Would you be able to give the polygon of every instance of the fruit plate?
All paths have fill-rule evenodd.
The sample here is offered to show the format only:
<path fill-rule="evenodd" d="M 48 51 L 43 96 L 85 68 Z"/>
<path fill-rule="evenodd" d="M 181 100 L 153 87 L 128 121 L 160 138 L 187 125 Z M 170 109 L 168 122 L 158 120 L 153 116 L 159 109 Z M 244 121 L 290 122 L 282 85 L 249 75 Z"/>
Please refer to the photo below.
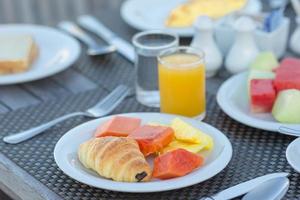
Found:
<path fill-rule="evenodd" d="M 126 182 L 118 182 L 101 177 L 94 172 L 84 167 L 79 161 L 77 155 L 77 151 L 80 144 L 91 138 L 98 125 L 110 119 L 113 116 L 109 116 L 87 122 L 74 128 L 63 135 L 56 145 L 54 151 L 54 157 L 57 164 L 61 170 L 72 178 L 78 181 L 94 187 L 115 191 L 140 193 L 145 192 L 156 192 L 177 189 L 185 187 L 202 182 L 214 176 L 223 170 L 227 165 L 231 159 L 232 155 L 232 147 L 230 142 L 224 134 L 215 128 L 205 123 L 188 118 L 180 117 L 184 121 L 201 130 L 212 137 L 214 141 L 214 147 L 212 151 L 203 155 L 205 158 L 205 164 L 201 167 L 195 170 L 189 174 L 182 177 L 164 180 L 153 179 L 149 182 L 132 183 Z M 143 124 L 151 122 L 155 122 L 165 124 L 169 124 L 174 118 L 179 116 L 157 113 L 129 113 L 127 114 L 122 114 L 123 116 L 136 117 L 142 119 Z M 146 160 L 152 165 L 153 158 L 150 157 Z"/>
<path fill-rule="evenodd" d="M 260 114 L 251 113 L 249 101 L 247 91 L 247 82 L 248 72 L 245 72 L 235 75 L 224 82 L 218 91 L 217 96 L 217 100 L 218 104 L 225 113 L 232 118 L 241 123 L 252 127 L 270 131 L 278 132 L 289 135 L 295 135 L 300 136 L 296 134 L 293 130 L 300 130 L 300 124 L 286 124 L 277 122 L 270 113 L 266 113 Z"/>
<path fill-rule="evenodd" d="M 81 50 L 79 42 L 73 38 L 68 35 L 53 28 L 45 26 L 25 24 L 7 24 L 0 26 L 0 31 L 1 35 L 20 34 L 30 34 L 34 39 L 38 47 L 38 56 L 29 70 L 21 73 L 0 75 L 0 85 L 6 85 L 11 84 L 22 83 L 36 80 L 51 76 L 68 68 L 76 61 L 80 54 Z"/>

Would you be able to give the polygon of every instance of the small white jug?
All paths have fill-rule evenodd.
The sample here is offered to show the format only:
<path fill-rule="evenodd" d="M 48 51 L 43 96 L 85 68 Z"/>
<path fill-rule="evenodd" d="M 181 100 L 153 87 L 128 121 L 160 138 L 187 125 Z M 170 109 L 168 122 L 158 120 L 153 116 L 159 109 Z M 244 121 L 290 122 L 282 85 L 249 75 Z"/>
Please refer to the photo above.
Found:
<path fill-rule="evenodd" d="M 225 65 L 227 70 L 232 73 L 238 73 L 247 70 L 250 64 L 255 58 L 258 55 L 259 51 L 254 39 L 254 31 L 256 27 L 252 19 L 248 17 L 241 17 L 235 22 L 234 27 L 236 33 L 235 34 L 235 41 L 228 54 L 226 58 Z"/>
<path fill-rule="evenodd" d="M 192 47 L 199 49 L 203 51 L 205 56 L 206 77 L 210 77 L 214 76 L 222 64 L 222 56 L 221 52 L 216 44 L 216 43 L 213 36 L 214 30 L 214 26 L 213 22 L 209 17 L 205 16 L 199 16 L 194 25 L 195 34 L 193 40 L 191 44 Z"/>

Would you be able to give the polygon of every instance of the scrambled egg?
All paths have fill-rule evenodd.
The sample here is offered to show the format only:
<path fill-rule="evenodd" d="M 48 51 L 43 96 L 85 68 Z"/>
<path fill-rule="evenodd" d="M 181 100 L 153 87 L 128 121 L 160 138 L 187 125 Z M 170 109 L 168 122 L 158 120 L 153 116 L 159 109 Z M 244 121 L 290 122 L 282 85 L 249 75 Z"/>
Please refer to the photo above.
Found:
<path fill-rule="evenodd" d="M 166 26 L 171 27 L 177 28 L 182 27 L 186 27 L 191 26 L 198 16 L 205 15 L 215 19 L 222 17 L 234 11 L 241 9 L 246 4 L 246 0 L 189 0 L 185 3 L 180 5 L 171 11 L 171 12 L 166 21 Z"/>

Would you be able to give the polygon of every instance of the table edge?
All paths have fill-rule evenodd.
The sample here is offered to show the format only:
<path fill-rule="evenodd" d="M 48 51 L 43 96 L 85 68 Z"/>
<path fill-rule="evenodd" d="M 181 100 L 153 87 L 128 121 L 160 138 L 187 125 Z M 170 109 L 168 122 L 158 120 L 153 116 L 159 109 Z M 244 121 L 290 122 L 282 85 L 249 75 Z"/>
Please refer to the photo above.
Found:
<path fill-rule="evenodd" d="M 15 199 L 33 200 L 31 199 L 40 200 L 57 200 L 62 198 L 48 188 L 20 167 L 18 166 L 9 159 L 4 154 L 0 153 L 0 188 L 12 198 Z"/>

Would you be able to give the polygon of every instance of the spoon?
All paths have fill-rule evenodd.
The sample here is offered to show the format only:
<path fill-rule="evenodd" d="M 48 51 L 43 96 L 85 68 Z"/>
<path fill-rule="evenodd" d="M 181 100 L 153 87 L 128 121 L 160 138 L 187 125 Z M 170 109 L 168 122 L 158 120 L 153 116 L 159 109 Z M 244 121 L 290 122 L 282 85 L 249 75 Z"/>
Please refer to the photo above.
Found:
<path fill-rule="evenodd" d="M 71 35 L 72 35 L 81 41 L 88 46 L 87 54 L 91 56 L 102 55 L 108 54 L 113 52 L 116 51 L 116 47 L 112 45 L 105 46 L 97 44 L 97 42 L 92 38 L 78 26 L 74 23 L 69 21 L 63 21 L 58 24 L 58 27 Z"/>
<path fill-rule="evenodd" d="M 252 190 L 243 197 L 242 200 L 257 200 L 261 199 L 266 200 L 279 200 L 283 198 L 287 191 L 289 186 L 289 179 L 285 177 L 279 177 L 270 180 L 259 185 Z"/>
<path fill-rule="evenodd" d="M 300 173 L 300 137 L 299 137 L 289 144 L 286 150 L 286 157 L 288 162 L 294 170 Z"/>

